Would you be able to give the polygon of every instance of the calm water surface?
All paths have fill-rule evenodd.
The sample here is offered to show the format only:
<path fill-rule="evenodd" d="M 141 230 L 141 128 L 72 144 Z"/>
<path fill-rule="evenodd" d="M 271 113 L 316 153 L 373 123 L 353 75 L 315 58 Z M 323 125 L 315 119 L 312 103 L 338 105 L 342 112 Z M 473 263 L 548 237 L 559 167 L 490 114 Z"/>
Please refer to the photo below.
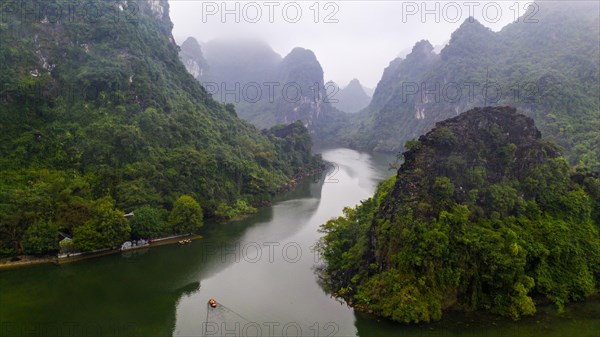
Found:
<path fill-rule="evenodd" d="M 551 308 L 542 308 L 537 316 L 517 322 L 486 315 L 447 314 L 441 322 L 418 326 L 406 326 L 378 320 L 370 316 L 358 313 L 328 296 L 318 284 L 313 267 L 319 262 L 312 248 L 319 236 L 318 226 L 331 218 L 340 215 L 343 207 L 353 205 L 371 196 L 377 183 L 393 173 L 386 168 L 393 157 L 367 154 L 345 149 L 323 150 L 323 158 L 333 163 L 328 174 L 318 179 L 306 180 L 293 191 L 279 198 L 273 207 L 263 209 L 251 218 L 225 224 L 206 224 L 204 231 L 205 238 L 186 246 L 168 246 L 103 257 L 60 266 L 49 265 L 0 271 L 0 336 L 213 336 L 217 335 L 240 336 L 542 336 L 600 336 L 600 300 L 569 306 L 566 312 L 559 315 Z M 219 302 L 217 309 L 208 309 L 206 303 L 211 296 Z"/>

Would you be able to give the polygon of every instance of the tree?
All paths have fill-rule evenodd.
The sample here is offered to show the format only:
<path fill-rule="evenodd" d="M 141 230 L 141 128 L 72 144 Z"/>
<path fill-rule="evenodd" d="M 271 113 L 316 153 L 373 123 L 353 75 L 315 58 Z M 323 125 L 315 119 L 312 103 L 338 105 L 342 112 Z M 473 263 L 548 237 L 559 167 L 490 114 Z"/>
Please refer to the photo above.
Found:
<path fill-rule="evenodd" d="M 95 227 L 93 221 L 89 221 L 85 223 L 85 224 L 74 229 L 73 234 L 73 246 L 77 249 L 83 251 L 90 251 L 105 248 L 104 241 L 102 235 Z"/>
<path fill-rule="evenodd" d="M 188 195 L 183 195 L 176 200 L 169 217 L 169 223 L 171 224 L 173 232 L 180 234 L 193 232 L 203 225 L 203 212 L 201 207 L 197 201 L 192 197 Z"/>
<path fill-rule="evenodd" d="M 533 123 L 509 110 L 487 108 L 467 113 L 439 124 L 443 133 L 435 130 L 420 138 L 420 146 L 411 150 L 409 157 L 398 171 L 395 183 L 389 181 L 381 184 L 372 200 L 376 201 L 374 207 L 364 203 L 321 226 L 324 235 L 318 247 L 326 263 L 321 276 L 331 293 L 353 302 L 359 308 L 401 322 L 419 322 L 441 319 L 443 309 L 484 310 L 516 319 L 536 313 L 536 302 L 548 300 L 556 304 L 560 312 L 568 302 L 581 300 L 597 292 L 600 263 L 600 237 L 597 224 L 599 185 L 595 184 L 597 173 L 571 173 L 568 164 L 555 146 L 541 139 Z M 393 193 L 386 193 L 382 186 L 393 186 Z M 454 138 L 453 142 L 439 142 L 445 132 L 445 139 Z"/>
<path fill-rule="evenodd" d="M 26 230 L 37 221 L 48 220 L 61 226 L 60 231 L 68 234 L 79 233 L 73 240 L 87 249 L 108 247 L 127 237 L 127 227 L 120 221 L 106 220 L 94 210 L 96 200 L 107 195 L 115 199 L 114 207 L 128 212 L 146 205 L 170 210 L 174 200 L 189 192 L 206 209 L 214 210 L 220 203 L 233 201 L 242 197 L 250 204 L 263 204 L 312 162 L 310 135 L 302 123 L 294 123 L 290 137 L 275 137 L 238 118 L 233 105 L 224 105 L 212 99 L 207 91 L 186 72 L 179 59 L 176 48 L 163 33 L 171 30 L 142 9 L 139 22 L 141 29 L 131 29 L 130 25 L 120 21 L 117 29 L 107 15 L 90 25 L 82 22 L 45 32 L 52 35 L 42 41 L 33 38 L 40 27 L 33 22 L 21 22 L 14 17 L 0 23 L 0 32 L 17 23 L 26 35 L 10 44 L 0 44 L 0 97 L 0 130 L 0 257 L 22 253 L 22 243 Z M 38 66 L 39 56 L 36 50 L 44 50 L 45 55 L 70 55 L 61 59 L 61 68 L 69 71 L 45 72 L 31 76 L 30 71 Z M 83 52 L 77 43 L 66 43 L 67 49 L 52 42 L 81 40 L 81 31 L 98 46 Z M 118 57 L 125 44 L 135 52 L 125 58 Z M 109 31 L 119 31 L 119 39 L 106 38 Z"/>
<path fill-rule="evenodd" d="M 58 250 L 58 245 L 57 234 L 58 236 L 57 226 L 50 221 L 38 221 L 30 226 L 25 233 L 23 241 L 23 247 L 26 254 L 41 255 L 54 252 Z"/>
<path fill-rule="evenodd" d="M 131 228 L 124 216 L 124 212 L 114 209 L 114 201 L 109 196 L 96 201 L 94 206 L 92 219 L 88 220 L 85 224 L 76 228 L 73 232 L 73 243 L 76 248 L 80 250 L 86 251 L 117 246 L 129 238 Z"/>
<path fill-rule="evenodd" d="M 132 232 L 131 233 L 133 238 L 143 238 L 150 239 L 159 237 L 166 229 L 164 220 L 165 216 L 165 211 L 149 206 L 144 206 L 135 211 L 131 223 Z"/>
<path fill-rule="evenodd" d="M 452 204 L 452 199 L 454 195 L 455 191 L 455 187 L 451 180 L 447 177 L 436 177 L 434 183 L 432 187 L 433 200 L 437 203 L 436 208 L 441 209 L 448 207 Z"/>

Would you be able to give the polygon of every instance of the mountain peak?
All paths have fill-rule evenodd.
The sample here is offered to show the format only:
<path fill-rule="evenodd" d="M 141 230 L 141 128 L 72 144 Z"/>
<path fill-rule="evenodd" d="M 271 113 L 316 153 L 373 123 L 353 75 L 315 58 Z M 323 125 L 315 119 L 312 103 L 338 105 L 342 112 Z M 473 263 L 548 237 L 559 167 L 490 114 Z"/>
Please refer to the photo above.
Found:
<path fill-rule="evenodd" d="M 466 19 L 452 35 L 453 38 L 455 34 L 459 34 L 463 32 L 477 32 L 489 34 L 493 34 L 493 31 L 489 28 L 480 23 L 478 20 L 473 17 L 470 17 Z"/>
<path fill-rule="evenodd" d="M 196 38 L 190 36 L 181 44 L 183 45 L 200 45 Z"/>
<path fill-rule="evenodd" d="M 198 41 L 193 37 L 188 37 L 181 45 L 181 49 L 183 50 L 187 50 L 195 52 L 202 54 L 201 47 Z"/>
<path fill-rule="evenodd" d="M 370 103 L 371 99 L 357 78 L 351 80 L 347 86 L 340 90 L 336 93 L 331 93 L 328 97 L 338 101 L 332 104 L 338 109 L 347 113 L 354 113 L 359 111 L 365 108 Z"/>
<path fill-rule="evenodd" d="M 458 30 L 463 29 L 466 27 L 472 27 L 483 28 L 487 28 L 481 24 L 478 20 L 471 16 L 470 16 L 459 26 Z"/>
<path fill-rule="evenodd" d="M 597 225 L 590 213 L 590 199 L 594 196 L 571 181 L 568 166 L 560 155 L 558 147 L 541 139 L 532 119 L 520 114 L 510 107 L 487 107 L 473 109 L 438 124 L 434 130 L 409 143 L 404 162 L 395 176 L 380 184 L 374 196 L 352 210 L 345 210 L 345 217 L 329 221 L 321 227 L 324 233 L 322 255 L 327 263 L 323 275 L 331 291 L 362 310 L 403 323 L 418 323 L 441 319 L 445 311 L 467 310 L 484 310 L 516 319 L 536 313 L 536 300 L 553 301 L 558 307 L 568 303 L 574 294 L 594 294 L 597 279 L 593 271 L 600 254 Z M 587 282 L 573 283 L 571 277 L 553 279 L 552 287 L 543 287 L 548 275 L 568 275 L 576 275 Z M 564 251 L 577 252 L 565 256 Z M 542 264 L 545 272 L 539 273 Z"/>
<path fill-rule="evenodd" d="M 421 40 L 414 45 L 412 49 L 411 54 L 414 53 L 431 53 L 434 49 L 434 48 L 431 43 L 427 40 Z"/>
<path fill-rule="evenodd" d="M 412 49 L 411 53 L 406 56 L 406 59 L 417 60 L 429 59 L 431 57 L 435 55 L 434 48 L 431 43 L 427 40 L 421 40 L 414 45 Z"/>
<path fill-rule="evenodd" d="M 303 60 L 312 62 L 316 62 L 318 63 L 316 56 L 312 50 L 299 47 L 295 47 L 285 58 L 286 59 Z"/>
<path fill-rule="evenodd" d="M 302 72 L 306 72 L 310 67 L 312 76 L 314 76 L 314 80 L 318 80 L 317 83 L 323 83 L 323 71 L 321 66 L 313 51 L 299 47 L 295 47 L 289 54 L 287 54 L 284 58 L 281 64 L 281 69 L 288 69 L 284 71 L 288 73 L 290 69 L 301 69 Z"/>
<path fill-rule="evenodd" d="M 189 73 L 199 80 L 204 78 L 209 68 L 201 47 L 197 40 L 193 37 L 188 37 L 182 44 L 180 47 L 180 58 L 184 64 Z"/>
<path fill-rule="evenodd" d="M 362 88 L 362 86 L 359 80 L 355 78 L 351 80 L 346 87 L 346 88 L 351 87 L 358 87 Z"/>
<path fill-rule="evenodd" d="M 168 18 L 169 16 L 169 5 L 167 0 L 146 0 L 149 5 L 150 9 L 155 16 L 160 19 Z"/>
<path fill-rule="evenodd" d="M 123 214 L 143 208 L 150 209 L 153 214 L 166 214 L 182 195 L 193 204 L 196 221 L 182 226 L 159 226 L 166 235 L 195 231 L 201 224 L 203 214 L 219 217 L 219 207 L 238 202 L 264 204 L 293 178 L 299 176 L 305 162 L 311 161 L 309 132 L 300 125 L 294 125 L 294 139 L 260 132 L 254 127 L 237 118 L 234 110 L 213 100 L 210 95 L 186 70 L 178 57 L 178 51 L 172 36 L 172 27 L 167 0 L 120 0 L 106 4 L 124 12 L 120 20 L 101 12 L 92 20 L 71 20 L 63 15 L 59 24 L 50 25 L 47 18 L 22 20 L 19 16 L 3 17 L 1 28 L 0 58 L 3 64 L 0 79 L 3 97 L 0 101 L 0 173 L 2 184 L 0 221 L 3 227 L 9 210 L 16 220 L 10 224 L 17 234 L 9 239 L 0 234 L 0 256 L 16 256 L 25 253 L 55 253 L 58 247 L 56 232 L 73 238 L 73 248 L 83 251 L 115 247 L 130 239 L 161 236 L 160 232 L 133 232 Z M 26 242 L 31 229 L 43 222 L 57 224 L 48 231 L 34 234 L 34 239 L 49 243 L 41 250 L 28 248 Z M 55 191 L 61 191 L 62 202 L 46 206 L 26 205 L 15 197 L 31 193 L 45 200 L 56 200 Z M 4 44 L 6 30 L 19 30 L 20 38 Z M 157 185 L 156 179 L 167 166 L 172 173 Z M 6 88 L 27 88 L 21 92 L 4 96 Z M 37 216 L 20 220 L 24 210 Z M 198 66 L 199 54 L 186 65 Z M 195 39 L 187 39 L 186 45 L 199 47 Z M 28 1 L 35 11 L 42 1 Z M 63 211 L 76 209 L 78 215 L 74 217 Z M 135 21 L 125 20 L 127 14 L 136 14 Z M 59 10 L 68 0 L 55 1 Z M 265 158 L 246 155 L 258 151 Z M 20 97 L 36 97 L 35 101 L 27 102 Z M 28 91 L 30 88 L 44 88 L 44 92 Z M 245 170 L 234 169 L 229 163 L 235 163 Z M 102 1 L 91 1 L 91 5 L 102 6 Z M 111 225 L 106 225 L 107 214 Z"/>
<path fill-rule="evenodd" d="M 469 58 L 475 55 L 474 50 L 478 50 L 482 53 L 488 52 L 498 44 L 494 43 L 498 36 L 491 29 L 486 27 L 474 18 L 470 17 L 465 20 L 457 30 L 452 33 L 450 42 L 448 44 L 440 53 L 442 59 L 446 59 L 452 55 L 456 57 L 462 57 Z"/>

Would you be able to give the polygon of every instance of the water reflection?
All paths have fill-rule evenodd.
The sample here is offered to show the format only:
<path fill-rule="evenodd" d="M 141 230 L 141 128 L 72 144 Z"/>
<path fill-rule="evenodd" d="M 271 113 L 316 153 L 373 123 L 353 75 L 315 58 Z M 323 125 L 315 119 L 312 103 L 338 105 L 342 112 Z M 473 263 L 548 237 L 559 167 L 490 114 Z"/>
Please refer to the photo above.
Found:
<path fill-rule="evenodd" d="M 192 275 L 193 265 L 172 258 L 179 253 L 169 247 L 162 249 L 150 250 L 144 255 L 130 255 L 128 259 L 115 255 L 66 265 L 56 266 L 50 265 L 0 272 L 0 298 L 1 336 L 163 336 L 170 335 L 175 325 L 175 308 L 179 299 L 186 294 L 198 291 L 200 284 Z"/>
<path fill-rule="evenodd" d="M 316 262 L 311 248 L 319 236 L 318 227 L 330 218 L 340 215 L 343 207 L 353 205 L 371 196 L 378 181 L 393 173 L 386 170 L 390 157 L 372 156 L 345 149 L 324 150 L 324 158 L 338 164 L 337 183 L 308 180 L 301 183 L 295 190 L 277 198 L 274 207 L 262 209 L 254 217 L 225 224 L 207 223 L 202 233 L 206 238 L 184 246 L 153 247 L 144 251 L 115 255 L 59 266 L 49 265 L 0 271 L 0 336 L 201 336 L 207 320 L 227 324 L 218 331 L 212 330 L 214 336 L 226 329 L 247 326 L 246 335 L 252 335 L 257 322 L 263 335 L 294 335 L 300 330 L 304 336 L 450 336 L 592 336 L 600 329 L 600 300 L 567 307 L 566 314 L 544 313 L 517 323 L 492 317 L 472 317 L 461 315 L 446 315 L 442 322 L 419 326 L 405 326 L 375 319 L 370 316 L 358 313 L 327 295 L 316 281 L 313 269 Z M 212 296 L 228 310 L 212 318 L 205 304 Z"/>
<path fill-rule="evenodd" d="M 272 332 L 276 335 L 322 335 L 351 336 L 356 334 L 353 311 L 349 308 L 327 295 L 317 283 L 313 268 L 318 261 L 312 248 L 319 235 L 318 229 L 321 224 L 333 217 L 340 215 L 343 207 L 353 205 L 370 196 L 385 170 L 375 170 L 369 155 L 346 149 L 324 150 L 323 158 L 334 164 L 335 169 L 323 175 L 319 181 L 306 180 L 271 208 L 272 217 L 267 220 L 253 218 L 216 228 L 206 235 L 205 245 L 213 245 L 213 238 L 217 238 L 217 246 L 224 245 L 211 259 L 211 276 L 203 278 L 200 291 L 182 299 L 177 308 L 176 336 L 196 335 L 208 326 L 200 317 L 208 317 L 209 330 L 214 336 L 226 333 L 225 329 L 234 329 L 232 334 L 243 335 L 245 327 L 255 332 L 258 325 L 263 336 Z M 206 305 L 209 298 L 215 298 L 227 308 L 230 315 L 213 316 Z M 241 229 L 244 234 L 238 239 L 233 240 L 226 235 Z"/>
<path fill-rule="evenodd" d="M 447 313 L 441 321 L 429 324 L 405 325 L 379 319 L 363 313 L 356 313 L 356 326 L 359 336 L 364 337 L 411 336 L 420 337 L 465 337 L 469 336 L 486 337 L 515 337 L 524 336 L 563 337 L 567 336 L 596 337 L 600 328 L 600 298 L 595 298 L 583 303 L 575 303 L 568 306 L 564 313 L 558 313 L 553 306 L 545 306 L 538 309 L 538 313 L 532 317 L 526 317 L 516 322 L 506 318 L 484 313 Z"/>

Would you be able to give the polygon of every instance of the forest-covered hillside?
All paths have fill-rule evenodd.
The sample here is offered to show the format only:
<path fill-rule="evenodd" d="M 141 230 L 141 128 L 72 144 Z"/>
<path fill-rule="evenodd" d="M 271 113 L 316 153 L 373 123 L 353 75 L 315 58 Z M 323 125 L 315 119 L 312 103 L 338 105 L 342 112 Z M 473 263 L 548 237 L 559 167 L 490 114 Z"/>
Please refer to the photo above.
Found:
<path fill-rule="evenodd" d="M 328 290 L 358 308 L 400 322 L 427 322 L 440 319 L 445 310 L 483 310 L 517 319 L 525 315 L 532 315 L 540 303 L 553 302 L 561 311 L 568 302 L 582 300 L 598 291 L 600 268 L 600 176 L 592 174 L 572 174 L 569 165 L 555 145 L 543 139 L 531 119 L 508 107 L 475 108 L 438 124 L 435 129 L 406 145 L 405 161 L 395 176 L 380 184 L 375 195 L 354 208 L 346 208 L 342 217 L 331 220 L 322 226 L 324 236 L 319 245 L 326 264 L 321 274 Z"/>
<path fill-rule="evenodd" d="M 311 139 L 305 127 L 296 123 L 285 136 L 275 130 L 262 132 L 238 118 L 232 105 L 222 105 L 211 98 L 203 87 L 188 73 L 179 59 L 177 47 L 171 34 L 172 27 L 168 1 L 55 1 L 27 0 L 1 3 L 0 46 L 0 177 L 0 255 L 23 253 L 42 253 L 55 250 L 59 232 L 72 237 L 82 250 L 117 245 L 137 230 L 125 221 L 122 214 L 138 210 L 159 227 L 152 235 L 185 231 L 191 228 L 178 228 L 181 218 L 166 215 L 173 209 L 179 209 L 181 214 L 212 216 L 219 206 L 260 205 L 269 201 L 272 195 L 316 160 L 310 156 Z M 37 15 L 21 15 L 32 7 Z"/>
<path fill-rule="evenodd" d="M 388 152 L 399 152 L 407 140 L 415 139 L 431 129 L 436 123 L 477 106 L 497 106 L 510 105 L 534 119 L 544 137 L 555 142 L 564 149 L 564 155 L 571 164 L 596 171 L 600 170 L 600 73 L 600 39 L 599 4 L 595 2 L 575 2 L 539 1 L 516 22 L 508 25 L 498 32 L 494 32 L 470 17 L 454 32 L 448 44 L 438 55 L 428 41 L 420 41 L 406 57 L 393 60 L 385 70 L 375 92 L 370 106 L 353 119 L 350 127 L 342 130 L 337 138 L 345 139 L 345 143 L 356 148 Z"/>

